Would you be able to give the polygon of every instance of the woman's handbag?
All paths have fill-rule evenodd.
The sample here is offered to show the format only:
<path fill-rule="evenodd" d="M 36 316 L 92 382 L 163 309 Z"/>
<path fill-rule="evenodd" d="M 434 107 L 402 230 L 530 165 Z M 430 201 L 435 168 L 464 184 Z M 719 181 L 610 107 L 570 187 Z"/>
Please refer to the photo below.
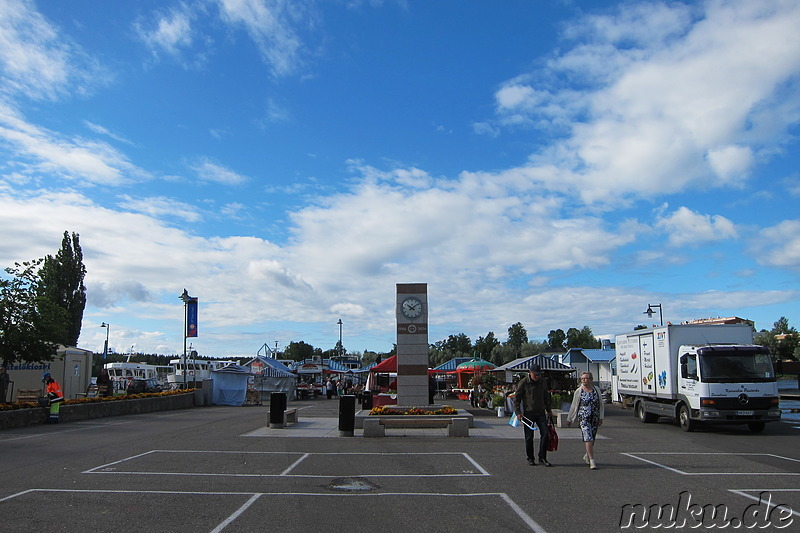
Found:
<path fill-rule="evenodd" d="M 548 432 L 547 451 L 553 452 L 558 450 L 558 436 L 555 427 L 552 422 L 552 420 L 548 420 Z"/>

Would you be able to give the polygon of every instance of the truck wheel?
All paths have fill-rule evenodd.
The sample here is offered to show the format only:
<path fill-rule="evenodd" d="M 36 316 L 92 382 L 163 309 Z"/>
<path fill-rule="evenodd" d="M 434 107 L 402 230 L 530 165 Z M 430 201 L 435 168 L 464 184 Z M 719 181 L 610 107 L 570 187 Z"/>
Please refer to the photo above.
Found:
<path fill-rule="evenodd" d="M 687 405 L 681 404 L 679 411 L 679 422 L 681 429 L 687 432 L 692 432 L 696 427 L 695 421 L 690 418 L 690 411 Z"/>
<path fill-rule="evenodd" d="M 753 433 L 760 433 L 764 430 L 765 426 L 765 422 L 754 422 L 750 423 L 748 423 L 749 430 Z"/>
<path fill-rule="evenodd" d="M 653 423 L 657 421 L 659 417 L 651 413 L 647 413 L 643 402 L 637 402 L 635 412 L 638 419 L 643 423 Z"/>

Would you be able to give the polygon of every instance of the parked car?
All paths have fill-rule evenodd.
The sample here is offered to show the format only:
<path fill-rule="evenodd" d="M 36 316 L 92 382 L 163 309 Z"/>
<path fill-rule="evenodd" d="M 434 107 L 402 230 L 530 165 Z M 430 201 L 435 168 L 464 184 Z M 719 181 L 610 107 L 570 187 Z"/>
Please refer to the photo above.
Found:
<path fill-rule="evenodd" d="M 148 379 L 133 379 L 128 385 L 127 390 L 127 394 L 152 393 L 163 392 L 163 388 L 156 379 L 150 378 Z"/>

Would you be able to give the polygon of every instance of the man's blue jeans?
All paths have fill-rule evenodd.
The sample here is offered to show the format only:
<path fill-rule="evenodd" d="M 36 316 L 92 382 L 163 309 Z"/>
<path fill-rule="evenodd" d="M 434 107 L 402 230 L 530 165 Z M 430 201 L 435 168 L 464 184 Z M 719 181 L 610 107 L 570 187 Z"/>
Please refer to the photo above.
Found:
<path fill-rule="evenodd" d="M 548 418 L 546 414 L 536 415 L 530 412 L 525 412 L 524 415 L 527 419 L 533 422 L 540 431 L 540 438 L 538 458 L 541 460 L 546 459 L 547 455 L 548 425 Z M 525 424 L 524 431 L 526 454 L 528 459 L 534 460 L 534 434 L 536 433 Z"/>

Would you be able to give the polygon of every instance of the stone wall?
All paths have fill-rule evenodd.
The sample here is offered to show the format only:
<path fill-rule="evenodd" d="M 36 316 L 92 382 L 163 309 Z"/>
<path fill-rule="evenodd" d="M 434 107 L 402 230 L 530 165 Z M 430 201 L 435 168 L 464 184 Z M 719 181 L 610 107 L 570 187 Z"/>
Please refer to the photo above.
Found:
<path fill-rule="evenodd" d="M 184 394 L 146 398 L 96 402 L 61 406 L 59 421 L 63 422 L 152 412 L 159 411 L 191 408 L 196 405 L 195 395 L 192 391 Z M 36 408 L 0 411 L 0 429 L 4 429 L 42 423 L 47 422 L 49 415 L 49 408 L 45 407 Z"/>

